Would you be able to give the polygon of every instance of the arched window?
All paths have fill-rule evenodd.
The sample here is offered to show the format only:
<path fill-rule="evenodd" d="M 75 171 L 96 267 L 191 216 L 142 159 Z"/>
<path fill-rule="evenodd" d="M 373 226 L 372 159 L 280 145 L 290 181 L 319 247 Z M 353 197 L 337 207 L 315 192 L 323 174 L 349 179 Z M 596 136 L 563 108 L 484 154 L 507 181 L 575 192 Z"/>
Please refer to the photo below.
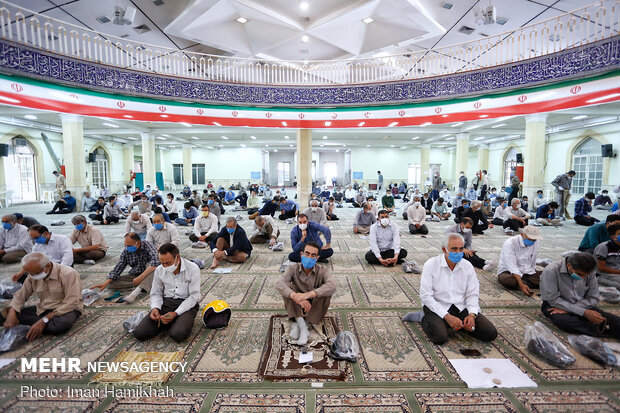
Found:
<path fill-rule="evenodd" d="M 598 193 L 601 189 L 602 184 L 603 164 L 603 160 L 601 152 L 601 145 L 599 141 L 589 137 L 576 148 L 573 153 L 573 164 L 572 169 L 575 170 L 576 174 L 572 181 L 572 193 L 581 195 L 590 192 Z"/>
<path fill-rule="evenodd" d="M 99 146 L 94 152 L 96 155 L 95 162 L 91 163 L 92 179 L 92 183 L 94 187 L 100 189 L 105 188 L 109 188 L 108 158 L 106 152 Z"/>
<path fill-rule="evenodd" d="M 15 136 L 9 143 L 9 156 L 4 159 L 4 169 L 7 192 L 11 192 L 12 201 L 17 203 L 37 201 L 36 162 L 35 153 L 34 149 L 24 137 L 20 136 Z"/>
<path fill-rule="evenodd" d="M 508 187 L 510 186 L 511 173 L 516 172 L 517 162 L 516 158 L 518 153 L 520 153 L 519 148 L 513 147 L 506 154 L 504 158 L 503 179 L 502 178 L 503 186 Z"/>

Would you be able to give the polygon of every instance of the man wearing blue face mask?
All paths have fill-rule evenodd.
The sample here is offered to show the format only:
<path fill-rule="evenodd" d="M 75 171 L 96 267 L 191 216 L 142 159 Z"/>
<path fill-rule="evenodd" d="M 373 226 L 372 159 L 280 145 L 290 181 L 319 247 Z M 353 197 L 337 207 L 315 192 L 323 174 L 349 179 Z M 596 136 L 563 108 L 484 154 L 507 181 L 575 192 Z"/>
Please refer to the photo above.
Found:
<path fill-rule="evenodd" d="M 65 190 L 63 194 L 63 198 L 62 198 L 56 202 L 52 210 L 47 212 L 46 214 L 64 214 L 73 212 L 76 206 L 76 198 L 72 197 L 70 191 Z"/>
<path fill-rule="evenodd" d="M 607 227 L 607 230 L 611 241 L 600 243 L 594 250 L 594 255 L 598 262 L 598 267 L 599 283 L 605 285 L 620 288 L 620 223 L 616 223 Z"/>
<path fill-rule="evenodd" d="M 147 241 L 141 241 L 138 235 L 132 232 L 125 235 L 125 247 L 121 253 L 119 261 L 113 269 L 109 273 L 106 280 L 100 284 L 92 286 L 91 289 L 99 288 L 103 291 L 108 285 L 111 290 L 126 290 L 131 288 L 135 288 L 131 294 L 124 298 L 124 302 L 131 304 L 143 291 L 150 292 L 153 279 L 153 273 L 160 264 L 157 252 L 153 245 Z M 127 265 L 131 267 L 130 271 L 126 274 L 122 274 Z"/>
<path fill-rule="evenodd" d="M 17 217 L 12 214 L 2 216 L 2 228 L 0 228 L 0 262 L 7 264 L 11 264 L 19 262 L 26 254 L 30 252 L 32 248 L 32 244 L 26 227 L 17 223 Z"/>
<path fill-rule="evenodd" d="M 424 265 L 420 283 L 420 297 L 423 304 L 424 317 L 422 321 L 422 328 L 433 344 L 445 344 L 449 338 L 449 329 L 462 330 L 481 341 L 493 341 L 497 336 L 497 330 L 490 321 L 480 313 L 479 300 L 479 284 L 473 265 L 467 261 L 463 260 L 464 252 L 464 239 L 459 233 L 449 233 L 444 236 L 442 243 L 442 254 L 428 260 Z"/>
<path fill-rule="evenodd" d="M 225 261 L 233 263 L 243 263 L 249 258 L 253 248 L 243 228 L 238 225 L 237 220 L 233 217 L 228 217 L 226 221 L 226 225 L 219 233 L 216 237 L 211 240 L 210 244 L 213 254 L 213 262 L 210 268 L 213 269 L 217 267 L 221 261 Z"/>
<path fill-rule="evenodd" d="M 320 246 L 314 242 L 310 241 L 305 244 L 303 249 L 300 253 L 301 262 L 287 267 L 282 277 L 276 284 L 276 289 L 283 297 L 288 317 L 293 321 L 289 335 L 294 340 L 300 345 L 304 345 L 308 342 L 309 331 L 306 322 L 317 325 L 321 323 L 329 308 L 331 298 L 338 287 L 328 267 L 315 264 L 320 255 Z"/>
<path fill-rule="evenodd" d="M 550 319 L 552 323 L 561 329 L 569 333 L 600 337 L 614 337 L 620 340 L 620 317 L 597 307 L 599 300 L 599 294 L 598 283 L 595 271 L 597 266 L 596 260 L 591 254 L 579 252 L 552 264 L 548 265 L 542 273 L 540 283 L 543 314 Z"/>
<path fill-rule="evenodd" d="M 538 228 L 531 226 L 527 226 L 522 229 L 520 234 L 509 238 L 503 243 L 498 266 L 498 281 L 505 287 L 512 290 L 520 290 L 525 296 L 533 296 L 532 288 L 539 288 L 540 277 L 541 271 L 536 270 L 537 253 L 540 246 L 539 240 L 543 239 Z"/>
<path fill-rule="evenodd" d="M 289 255 L 289 260 L 293 262 L 300 262 L 301 258 L 300 253 L 304 250 L 304 245 L 308 242 L 313 242 L 320 246 L 319 259 L 320 262 L 327 262 L 327 259 L 333 255 L 333 250 L 331 247 L 331 232 L 328 227 L 320 225 L 318 223 L 308 221 L 308 217 L 303 213 L 298 215 L 297 224 L 291 231 L 291 243 L 293 250 Z M 324 246 L 320 236 L 321 232 L 324 236 L 326 241 Z"/>
<path fill-rule="evenodd" d="M 153 217 L 153 225 L 147 232 L 146 240 L 152 244 L 157 249 L 164 244 L 171 243 L 178 247 L 180 242 L 178 231 L 175 226 L 170 223 L 165 222 L 163 214 L 155 214 Z"/>
<path fill-rule="evenodd" d="M 100 230 L 94 226 L 88 224 L 85 216 L 81 215 L 77 215 L 72 218 L 72 222 L 74 229 L 70 237 L 72 244 L 79 242 L 80 248 L 73 248 L 74 263 L 82 263 L 92 265 L 98 260 L 105 257 L 108 246 Z"/>

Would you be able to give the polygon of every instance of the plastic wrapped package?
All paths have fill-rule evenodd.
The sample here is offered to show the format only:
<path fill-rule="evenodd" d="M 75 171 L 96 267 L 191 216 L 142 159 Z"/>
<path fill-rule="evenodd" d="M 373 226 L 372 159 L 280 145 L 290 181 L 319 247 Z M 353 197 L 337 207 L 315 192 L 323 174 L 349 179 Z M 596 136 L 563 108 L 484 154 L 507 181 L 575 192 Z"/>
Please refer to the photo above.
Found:
<path fill-rule="evenodd" d="M 94 302 L 103 296 L 100 291 L 89 289 L 83 289 L 82 292 L 83 305 L 85 306 L 89 306 L 93 304 Z"/>
<path fill-rule="evenodd" d="M 272 251 L 283 251 L 284 247 L 284 243 L 282 242 L 276 242 L 274 245 L 269 247 Z"/>
<path fill-rule="evenodd" d="M 616 357 L 611 350 L 606 344 L 597 338 L 585 335 L 570 335 L 568 338 L 570 345 L 576 349 L 581 354 L 601 364 L 612 366 L 616 365 L 617 361 Z"/>
<path fill-rule="evenodd" d="M 0 333 L 0 352 L 5 352 L 14 350 L 18 348 L 22 343 L 26 342 L 26 336 L 31 326 L 24 325 L 18 325 L 11 328 L 3 330 L 5 332 Z"/>
<path fill-rule="evenodd" d="M 0 298 L 8 299 L 12 299 L 14 294 L 22 287 L 22 284 L 8 280 L 0 280 Z"/>
<path fill-rule="evenodd" d="M 127 332 L 132 333 L 139 324 L 144 318 L 147 314 L 147 312 L 145 311 L 140 311 L 126 319 L 123 323 L 123 327 Z"/>
<path fill-rule="evenodd" d="M 532 325 L 526 326 L 525 333 L 525 345 L 528 350 L 542 357 L 551 365 L 561 368 L 566 368 L 573 364 L 576 360 L 572 354 L 549 329 L 539 322 L 536 322 Z"/>
<path fill-rule="evenodd" d="M 599 286 L 599 290 L 600 298 L 605 301 L 612 304 L 616 304 L 620 303 L 620 292 L 617 288 L 613 287 L 605 287 Z"/>
<path fill-rule="evenodd" d="M 402 267 L 405 273 L 410 273 L 419 274 L 421 273 L 420 268 L 416 261 L 411 260 L 413 261 L 407 261 L 402 263 Z"/>
<path fill-rule="evenodd" d="M 545 267 L 551 264 L 552 264 L 553 261 L 551 259 L 547 258 L 542 258 L 544 259 L 540 259 L 536 260 L 536 265 L 540 266 L 541 267 Z"/>
<path fill-rule="evenodd" d="M 349 331 L 341 331 L 336 336 L 330 340 L 328 356 L 337 360 L 346 360 L 352 362 L 356 362 L 359 355 L 360 348 L 353 334 Z"/>

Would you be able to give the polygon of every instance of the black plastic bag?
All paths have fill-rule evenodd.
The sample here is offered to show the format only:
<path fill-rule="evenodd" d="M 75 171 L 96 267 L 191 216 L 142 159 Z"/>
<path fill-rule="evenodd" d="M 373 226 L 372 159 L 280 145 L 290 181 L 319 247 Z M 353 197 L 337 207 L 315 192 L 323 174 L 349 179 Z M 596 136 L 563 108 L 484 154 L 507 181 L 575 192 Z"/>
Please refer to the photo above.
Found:
<path fill-rule="evenodd" d="M 22 287 L 21 283 L 14 282 L 10 280 L 0 280 L 0 298 L 7 299 L 12 299 L 14 294 Z"/>
<path fill-rule="evenodd" d="M 356 362 L 359 355 L 359 346 L 353 334 L 349 331 L 341 331 L 336 336 L 336 337 L 330 340 L 328 356 L 337 360 L 346 360 L 352 362 Z"/>
<path fill-rule="evenodd" d="M 615 366 L 617 361 L 616 357 L 610 349 L 600 340 L 594 337 L 583 335 L 570 335 L 568 338 L 569 343 L 581 354 L 603 365 Z"/>
<path fill-rule="evenodd" d="M 549 329 L 539 322 L 536 322 L 532 325 L 526 326 L 525 337 L 525 345 L 528 350 L 543 357 L 548 363 L 554 366 L 562 368 L 566 368 L 575 363 L 576 359 L 572 354 Z"/>
<path fill-rule="evenodd" d="M 17 349 L 22 343 L 27 342 L 26 335 L 30 329 L 30 326 L 24 325 L 18 325 L 11 328 L 3 330 L 5 331 L 0 334 L 0 352 L 4 352 L 11 351 Z"/>

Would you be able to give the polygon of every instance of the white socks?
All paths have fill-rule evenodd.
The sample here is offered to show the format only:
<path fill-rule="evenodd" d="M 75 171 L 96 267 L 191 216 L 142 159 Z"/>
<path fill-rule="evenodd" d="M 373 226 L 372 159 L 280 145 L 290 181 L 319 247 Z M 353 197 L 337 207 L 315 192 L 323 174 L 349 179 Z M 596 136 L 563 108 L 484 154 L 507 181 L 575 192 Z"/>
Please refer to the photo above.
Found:
<path fill-rule="evenodd" d="M 297 322 L 293 322 L 291 326 L 289 335 L 293 340 L 297 340 L 299 339 L 300 331 L 299 326 Z"/>
<path fill-rule="evenodd" d="M 297 324 L 299 328 L 299 332 L 298 345 L 304 345 L 308 342 L 309 332 L 304 318 L 302 317 L 297 317 L 296 320 L 296 324 Z"/>
<path fill-rule="evenodd" d="M 125 303 L 132 304 L 138 297 L 142 292 L 143 291 L 141 287 L 137 287 L 133 292 L 126 297 L 125 298 Z"/>

